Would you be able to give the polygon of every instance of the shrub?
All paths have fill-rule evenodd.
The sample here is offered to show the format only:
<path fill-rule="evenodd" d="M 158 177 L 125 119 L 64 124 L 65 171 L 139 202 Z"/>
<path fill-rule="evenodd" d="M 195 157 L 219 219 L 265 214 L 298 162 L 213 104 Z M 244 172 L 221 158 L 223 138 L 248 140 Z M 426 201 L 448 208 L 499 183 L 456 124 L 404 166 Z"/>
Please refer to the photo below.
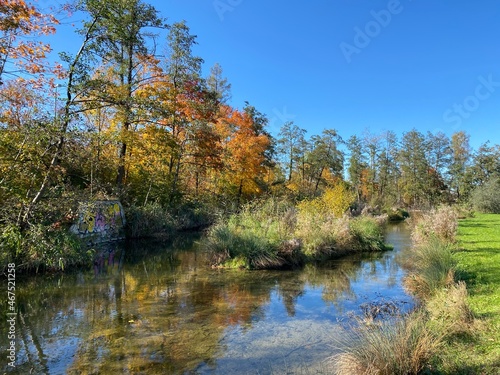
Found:
<path fill-rule="evenodd" d="M 125 210 L 126 214 L 126 236 L 129 238 L 137 238 L 150 237 L 154 235 L 170 235 L 175 229 L 176 225 L 174 220 L 170 214 L 162 207 L 158 204 L 149 204 L 145 206 L 130 206 Z"/>
<path fill-rule="evenodd" d="M 332 357 L 334 373 L 338 375 L 365 374 L 375 375 L 418 374 L 424 370 L 430 358 L 434 356 L 442 344 L 442 337 L 427 326 L 425 314 L 421 312 L 416 312 L 404 319 L 396 321 L 385 321 L 379 326 L 361 326 L 342 335 L 337 341 L 337 345 L 342 352 Z"/>
<path fill-rule="evenodd" d="M 347 186 L 343 183 L 339 183 L 331 187 L 327 188 L 321 196 L 311 200 L 306 200 L 299 203 L 298 208 L 299 212 L 304 215 L 311 214 L 318 215 L 322 217 L 328 217 L 332 216 L 338 218 L 342 217 L 342 216 L 355 201 L 356 198 L 355 193 L 349 190 Z"/>
<path fill-rule="evenodd" d="M 471 195 L 471 202 L 474 208 L 478 211 L 484 213 L 493 213 L 497 214 L 500 213 L 500 194 L 498 193 L 500 188 L 500 177 L 495 177 L 488 180 L 485 184 L 474 189 Z"/>
<path fill-rule="evenodd" d="M 68 228 L 62 227 L 47 226 L 40 224 L 28 226 L 22 233 L 15 225 L 9 225 L 4 228 L 0 241 L 2 252 L 1 266 L 5 267 L 7 263 L 15 261 L 18 269 L 22 270 L 33 269 L 37 270 L 42 269 L 50 271 L 59 271 L 71 267 L 91 264 L 93 256 L 93 251 L 85 249 L 77 236 L 69 232 Z"/>
<path fill-rule="evenodd" d="M 0 236 L 0 264 L 4 269 L 8 263 L 12 263 L 17 256 L 22 252 L 23 242 L 22 236 L 20 230 L 18 226 L 13 224 L 8 224 L 1 228 L 2 232 Z"/>
<path fill-rule="evenodd" d="M 196 201 L 188 201 L 176 206 L 172 211 L 173 217 L 175 217 L 176 230 L 191 230 L 206 227 L 214 223 L 222 214 L 222 209 L 216 206 L 212 202 Z"/>

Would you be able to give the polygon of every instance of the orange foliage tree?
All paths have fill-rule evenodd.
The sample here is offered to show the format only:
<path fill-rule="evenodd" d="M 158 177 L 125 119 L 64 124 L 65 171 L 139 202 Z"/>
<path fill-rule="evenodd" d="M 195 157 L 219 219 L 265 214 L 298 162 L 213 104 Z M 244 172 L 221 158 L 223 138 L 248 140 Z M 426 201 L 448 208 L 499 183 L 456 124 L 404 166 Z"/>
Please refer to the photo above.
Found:
<path fill-rule="evenodd" d="M 267 160 L 265 154 L 270 145 L 270 138 L 265 134 L 258 132 L 250 115 L 228 107 L 224 107 L 218 120 L 216 127 L 219 133 L 225 169 L 222 171 L 221 182 L 227 184 L 230 189 L 236 192 L 238 201 L 244 196 L 252 196 L 263 192 L 258 182 L 266 170 L 264 163 Z"/>
<path fill-rule="evenodd" d="M 36 37 L 55 33 L 55 26 L 59 22 L 52 15 L 42 13 L 33 5 L 22 0 L 2 0 L 0 3 L 0 81 L 3 74 L 8 72 L 6 66 L 10 60 L 15 60 L 16 69 L 21 69 L 31 73 L 40 73 L 44 71 L 45 67 L 42 63 L 42 61 L 50 50 L 50 46 L 46 43 L 36 40 Z"/>

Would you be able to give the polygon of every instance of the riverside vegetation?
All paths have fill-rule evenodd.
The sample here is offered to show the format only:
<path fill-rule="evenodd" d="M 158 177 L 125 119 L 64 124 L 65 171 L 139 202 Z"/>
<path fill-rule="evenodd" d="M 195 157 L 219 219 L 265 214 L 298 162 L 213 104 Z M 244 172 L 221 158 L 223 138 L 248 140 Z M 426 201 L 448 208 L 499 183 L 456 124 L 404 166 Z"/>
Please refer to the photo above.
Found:
<path fill-rule="evenodd" d="M 335 129 L 325 129 L 319 134 L 307 134 L 308 124 L 282 123 L 278 134 L 270 134 L 268 117 L 248 102 L 230 104 L 231 87 L 219 64 L 204 70 L 203 59 L 195 54 L 197 40 L 185 22 L 168 23 L 153 5 L 141 0 L 83 0 L 45 13 L 37 2 L 13 0 L 2 3 L 1 29 L 10 39 L 1 45 L 0 90 L 0 267 L 16 262 L 20 271 L 58 271 L 91 264 L 94 252 L 81 246 L 66 230 L 75 219 L 79 204 L 96 200 L 119 199 L 126 210 L 129 238 L 164 234 L 217 222 L 221 234 L 224 220 L 230 222 L 226 232 L 250 243 L 236 223 L 241 208 L 267 197 L 288 200 L 297 220 L 294 233 L 276 232 L 271 225 L 283 225 L 281 219 L 264 229 L 282 236 L 264 245 L 275 248 L 296 239 L 306 257 L 346 249 L 341 234 L 327 238 L 327 230 L 350 232 L 347 237 L 355 247 L 379 247 L 378 243 L 361 243 L 360 231 L 368 230 L 368 220 L 345 223 L 338 212 L 333 219 L 321 211 L 317 223 L 305 206 L 342 182 L 355 197 L 354 211 L 366 204 L 378 212 L 401 218 L 406 215 L 392 208 L 427 209 L 445 203 L 466 202 L 477 187 L 484 190 L 473 197 L 478 203 L 494 191 L 500 167 L 500 147 L 486 142 L 475 150 L 469 145 L 469 136 L 466 132 L 424 134 L 413 128 L 400 134 L 389 131 L 380 134 L 342 135 Z M 69 50 L 56 50 L 49 60 L 50 43 L 59 23 L 55 16 L 60 13 L 67 23 L 79 23 Z"/>
<path fill-rule="evenodd" d="M 325 259 L 361 251 L 380 251 L 386 249 L 383 240 L 383 225 L 387 220 L 387 215 L 377 217 L 365 216 L 350 218 L 344 214 L 355 199 L 345 184 L 338 184 L 326 190 L 323 195 L 315 199 L 303 201 L 296 205 L 286 200 L 269 199 L 261 202 L 256 202 L 243 208 L 240 212 L 220 221 L 209 230 L 205 246 L 211 254 L 212 265 L 233 268 L 259 269 L 293 267 L 301 265 L 305 262 Z"/>
<path fill-rule="evenodd" d="M 414 246 L 403 255 L 401 262 L 409 269 L 404 285 L 421 302 L 416 310 L 396 321 L 382 322 L 374 326 L 361 325 L 336 343 L 342 352 L 332 358 L 336 374 L 498 374 L 500 369 L 499 291 L 500 287 L 498 259 L 500 255 L 500 215 L 474 214 L 458 222 L 459 210 L 447 206 L 423 215 L 412 223 Z"/>

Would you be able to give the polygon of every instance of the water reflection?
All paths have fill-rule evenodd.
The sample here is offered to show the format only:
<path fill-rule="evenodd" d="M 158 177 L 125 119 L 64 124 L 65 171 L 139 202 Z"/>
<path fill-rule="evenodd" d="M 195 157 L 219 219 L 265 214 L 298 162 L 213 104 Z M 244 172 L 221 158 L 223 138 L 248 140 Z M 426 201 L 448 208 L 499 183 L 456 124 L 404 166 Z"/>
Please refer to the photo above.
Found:
<path fill-rule="evenodd" d="M 411 301 L 401 288 L 402 273 L 394 259 L 394 254 L 408 242 L 408 234 L 399 227 L 390 227 L 387 240 L 395 245 L 395 252 L 350 258 L 321 265 L 309 265 L 298 271 L 225 271 L 209 269 L 204 255 L 197 250 L 196 241 L 203 240 L 196 236 L 184 237 L 169 245 L 150 243 L 128 244 L 125 251 L 120 247 L 107 250 L 97 261 L 92 271 L 63 276 L 39 277 L 18 283 L 17 298 L 19 309 L 17 326 L 18 336 L 18 373 L 63 374 L 154 374 L 213 373 L 300 372 L 300 367 L 310 371 L 313 364 L 326 371 L 326 365 L 320 362 L 332 354 L 331 339 L 352 316 L 362 314 L 362 303 L 389 300 L 407 309 Z M 6 337 L 0 337 L 0 344 L 3 354 L 7 346 Z M 0 329 L 5 333 L 5 322 L 1 322 Z"/>

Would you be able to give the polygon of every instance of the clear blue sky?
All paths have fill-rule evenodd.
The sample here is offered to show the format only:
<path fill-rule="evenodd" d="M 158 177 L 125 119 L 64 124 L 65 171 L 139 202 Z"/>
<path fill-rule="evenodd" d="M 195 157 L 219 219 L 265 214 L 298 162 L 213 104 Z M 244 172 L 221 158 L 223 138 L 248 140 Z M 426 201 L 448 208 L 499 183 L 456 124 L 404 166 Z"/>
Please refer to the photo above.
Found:
<path fill-rule="evenodd" d="M 275 135 L 284 121 L 292 120 L 299 126 L 308 130 L 309 135 L 318 134 L 325 128 L 336 128 L 344 139 L 354 134 L 362 135 L 367 130 L 374 134 L 393 129 L 398 135 L 415 128 L 423 133 L 441 131 L 449 135 L 458 130 L 464 130 L 471 135 L 471 144 L 476 148 L 486 140 L 500 145 L 500 2 L 493 0 L 472 1 L 468 0 L 310 0 L 149 0 L 170 23 L 185 20 L 199 42 L 194 52 L 205 60 L 204 70 L 207 74 L 212 65 L 218 61 L 232 86 L 232 105 L 241 108 L 246 100 L 270 118 L 270 131 Z M 72 33 L 64 33 L 64 45 L 77 48 L 78 43 L 68 44 Z M 53 46 L 60 49 L 59 43 Z"/>

